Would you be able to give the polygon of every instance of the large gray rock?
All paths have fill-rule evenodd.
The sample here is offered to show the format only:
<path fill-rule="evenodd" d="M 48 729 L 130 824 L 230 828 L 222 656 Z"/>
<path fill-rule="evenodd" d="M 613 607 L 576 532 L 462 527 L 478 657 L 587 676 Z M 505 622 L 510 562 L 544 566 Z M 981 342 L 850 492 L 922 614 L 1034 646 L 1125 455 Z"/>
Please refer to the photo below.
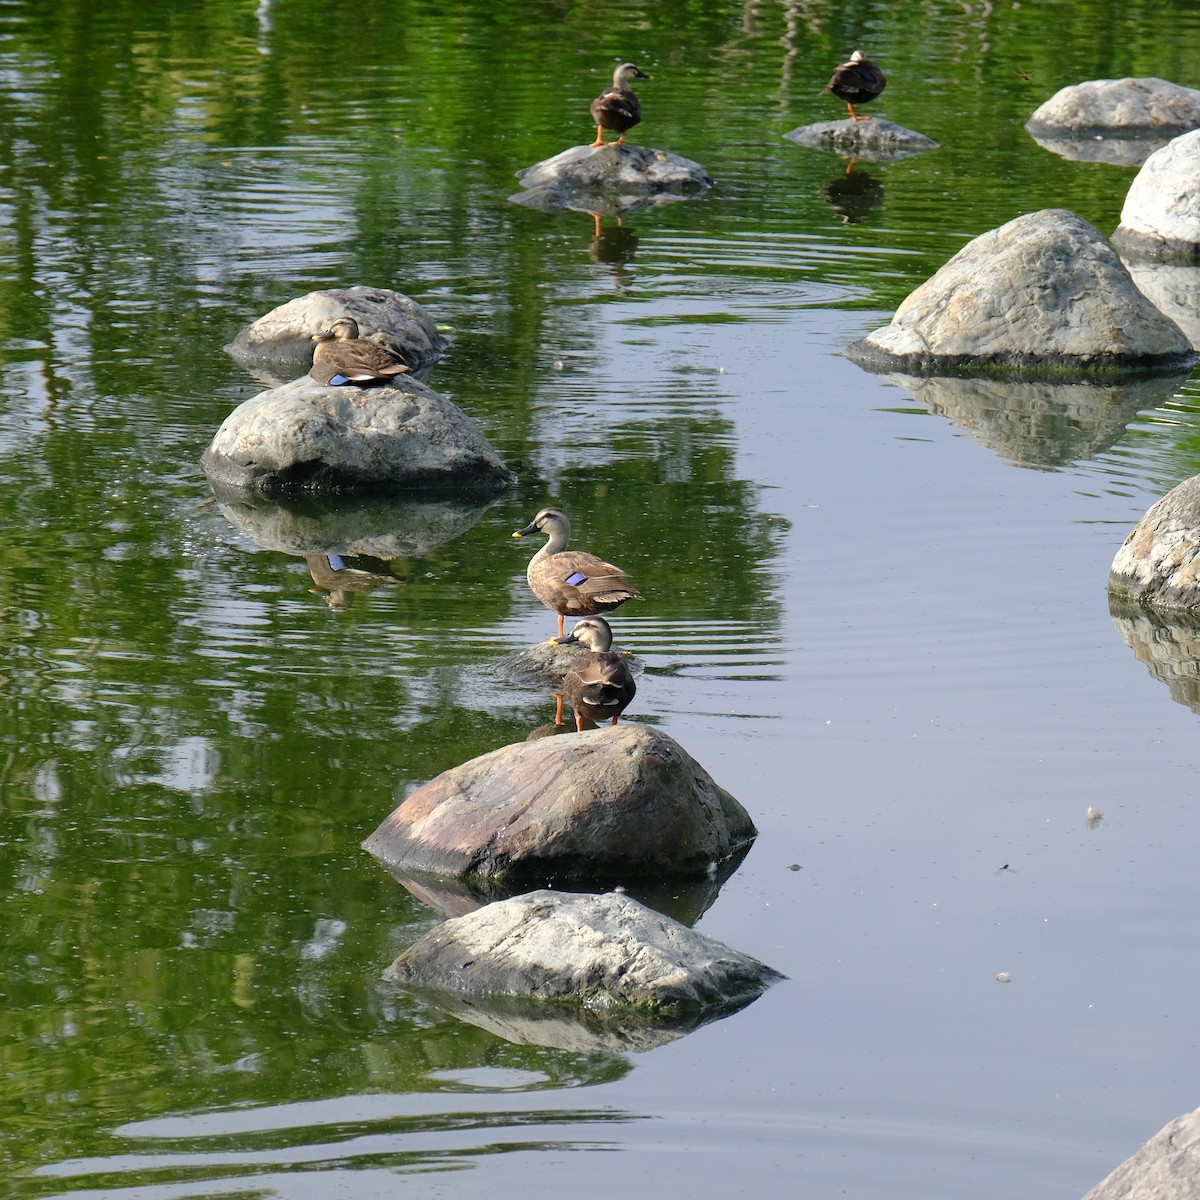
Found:
<path fill-rule="evenodd" d="M 1173 139 L 1147 159 L 1129 189 L 1113 241 L 1124 253 L 1167 257 L 1200 258 L 1200 128 Z"/>
<path fill-rule="evenodd" d="M 1200 1193 L 1200 1108 L 1169 1122 L 1133 1155 L 1087 1193 L 1083 1200 L 1195 1200 Z"/>
<path fill-rule="evenodd" d="M 1200 350 L 1200 264 L 1192 261 L 1183 262 L 1143 257 L 1134 251 L 1123 260 L 1136 287 L 1162 312 L 1177 323 L 1195 350 Z"/>
<path fill-rule="evenodd" d="M 789 140 L 804 147 L 827 150 L 866 161 L 882 162 L 893 161 L 938 148 L 938 143 L 923 134 L 906 128 L 884 118 L 873 117 L 867 120 L 853 121 L 847 119 L 819 122 L 794 129 L 784 134 Z"/>
<path fill-rule="evenodd" d="M 712 186 L 712 178 L 698 163 L 668 152 L 629 144 L 609 143 L 599 148 L 581 144 L 516 173 L 524 192 L 509 197 L 511 201 L 544 211 L 568 208 L 592 212 L 623 212 L 644 205 L 648 198 L 684 198 L 700 194 Z"/>
<path fill-rule="evenodd" d="M 1196 361 L 1186 335 L 1137 291 L 1120 259 L 1096 229 L 1073 212 L 1051 209 L 1022 216 L 971 241 L 900 305 L 891 323 L 847 347 L 846 356 L 872 370 L 903 370 L 911 373 L 976 372 L 1005 368 L 1091 374 L 1103 370 L 1170 370 Z"/>
<path fill-rule="evenodd" d="M 1126 137 L 1170 131 L 1179 132 L 1200 127 L 1200 92 L 1156 77 L 1093 80 L 1063 88 L 1038 108 L 1027 121 L 1026 129 L 1036 136 L 1067 132 L 1102 136 L 1116 134 Z"/>
<path fill-rule="evenodd" d="M 535 879 L 552 870 L 559 878 L 595 879 L 667 873 L 702 873 L 748 844 L 757 833 L 745 809 L 668 735 L 647 725 L 625 723 L 569 736 L 551 737 L 507 746 L 450 769 L 408 796 L 364 843 L 364 847 L 391 870 L 405 874 L 421 872 L 500 881 Z"/>
<path fill-rule="evenodd" d="M 784 976 L 765 965 L 642 905 L 624 894 L 584 895 L 542 890 L 500 901 L 437 926 L 397 958 L 386 973 L 393 981 L 457 994 L 520 997 L 546 1001 L 570 1001 L 596 1010 L 631 1009 L 670 1016 L 742 1006 Z"/>
<path fill-rule="evenodd" d="M 245 401 L 226 418 L 202 458 L 202 465 L 215 487 L 234 488 L 269 495 L 302 492 L 347 493 L 415 490 L 496 494 L 515 481 L 476 423 L 447 399 L 407 376 L 388 386 L 323 386 L 305 376 Z"/>
<path fill-rule="evenodd" d="M 360 286 L 314 291 L 277 307 L 242 330 L 225 350 L 245 365 L 267 364 L 291 374 L 307 370 L 312 363 L 312 336 L 327 329 L 340 316 L 352 316 L 359 324 L 361 336 L 399 352 L 414 369 L 436 360 L 447 343 L 421 305 L 404 294 L 388 289 Z"/>
<path fill-rule="evenodd" d="M 1159 607 L 1188 609 L 1200 606 L 1200 476 L 1193 476 L 1178 485 L 1153 505 L 1128 536 L 1114 558 L 1110 571 L 1109 588 L 1119 594 Z"/>

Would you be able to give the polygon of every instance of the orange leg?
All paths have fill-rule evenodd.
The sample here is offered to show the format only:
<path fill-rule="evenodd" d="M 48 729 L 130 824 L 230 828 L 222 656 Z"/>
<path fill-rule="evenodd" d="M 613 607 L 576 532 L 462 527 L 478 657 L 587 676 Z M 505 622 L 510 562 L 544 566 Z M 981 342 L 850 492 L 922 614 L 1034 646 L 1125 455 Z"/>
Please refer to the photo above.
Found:
<path fill-rule="evenodd" d="M 562 693 L 553 693 L 556 700 L 555 725 L 563 725 L 562 714 L 564 697 Z"/>
<path fill-rule="evenodd" d="M 625 140 L 624 133 L 621 133 L 618 138 L 615 144 L 623 144 Z"/>
<path fill-rule="evenodd" d="M 847 103 L 851 119 L 854 122 L 864 121 L 870 119 L 869 115 L 865 116 L 860 116 L 855 113 L 854 106 L 849 101 Z"/>
<path fill-rule="evenodd" d="M 619 714 L 612 718 L 611 725 L 615 727 L 618 723 L 619 718 Z"/>
<path fill-rule="evenodd" d="M 565 618 L 564 614 L 558 614 L 558 637 L 564 637 L 564 622 Z"/>
<path fill-rule="evenodd" d="M 576 722 L 577 732 L 583 732 L 583 722 L 584 718 L 579 714 L 577 712 L 575 718 Z"/>
<path fill-rule="evenodd" d="M 603 145 L 603 127 L 598 125 L 596 139 L 590 146 L 595 147 Z"/>

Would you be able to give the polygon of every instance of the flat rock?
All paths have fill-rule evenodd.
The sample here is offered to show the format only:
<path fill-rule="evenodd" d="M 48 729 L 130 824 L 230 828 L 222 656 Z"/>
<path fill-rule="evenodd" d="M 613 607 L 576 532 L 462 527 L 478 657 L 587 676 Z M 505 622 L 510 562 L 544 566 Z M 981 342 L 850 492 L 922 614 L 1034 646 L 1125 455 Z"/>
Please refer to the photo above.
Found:
<path fill-rule="evenodd" d="M 1026 129 L 1035 136 L 1063 133 L 1104 135 L 1118 133 L 1126 137 L 1167 131 L 1180 132 L 1200 127 L 1200 91 L 1152 77 L 1092 80 L 1063 88 L 1038 108 L 1026 122 Z"/>
<path fill-rule="evenodd" d="M 845 355 L 870 370 L 898 370 L 921 374 L 947 372 L 975 374 L 998 370 L 1090 374 L 1102 371 L 1169 370 L 1191 365 L 1196 356 L 1181 329 L 1140 294 L 1117 255 L 1095 228 L 1071 211 L 1050 209 L 1022 216 L 971 241 L 900 305 L 891 323 L 848 346 Z"/>
<path fill-rule="evenodd" d="M 1200 1109 L 1176 1118 L 1168 1123 L 1133 1155 L 1087 1193 L 1083 1200 L 1195 1200 L 1197 1193 L 1197 1181 L 1200 1177 Z"/>
<path fill-rule="evenodd" d="M 584 145 L 572 147 L 548 159 L 517 172 L 517 179 L 525 191 L 510 197 L 513 202 L 547 211 L 570 207 L 584 211 L 619 212 L 643 204 L 649 195 L 683 198 L 700 194 L 712 186 L 713 180 L 700 164 L 669 152 L 623 143 L 610 143 L 600 147 Z M 606 204 L 605 197 L 621 197 L 620 206 L 614 208 L 610 199 L 607 209 L 586 207 L 590 203 Z"/>
<path fill-rule="evenodd" d="M 549 737 L 507 746 L 448 770 L 409 795 L 364 843 L 364 848 L 396 873 L 424 873 L 503 882 L 544 877 L 548 869 L 560 877 L 589 879 L 634 877 L 653 873 L 701 874 L 747 845 L 757 834 L 746 810 L 667 734 L 646 725 L 624 723 L 568 736 Z"/>
<path fill-rule="evenodd" d="M 226 418 L 200 461 L 214 486 L 272 495 L 305 492 L 342 493 L 416 491 L 471 492 L 495 495 L 515 481 L 474 420 L 432 389 L 406 376 L 385 386 L 323 386 L 305 376 L 246 400 Z"/>
<path fill-rule="evenodd" d="M 1113 235 L 1113 243 L 1126 255 L 1200 259 L 1200 128 L 1176 138 L 1149 156 L 1129 188 L 1122 211 L 1119 225 Z"/>
<path fill-rule="evenodd" d="M 868 161 L 885 162 L 903 158 L 938 148 L 938 143 L 923 134 L 906 128 L 883 118 L 873 117 L 867 120 L 854 121 L 847 119 L 820 122 L 796 128 L 782 135 L 796 144 L 810 148 L 827 150 Z"/>
<path fill-rule="evenodd" d="M 1153 505 L 1129 535 L 1115 556 L 1110 571 L 1109 586 L 1112 591 L 1143 603 L 1165 608 L 1193 609 L 1200 606 L 1200 478 L 1199 474 L 1183 481 Z"/>
<path fill-rule="evenodd" d="M 283 369 L 287 375 L 307 370 L 312 363 L 312 336 L 327 329 L 340 316 L 351 316 L 358 322 L 361 336 L 400 353 L 413 369 L 437 360 L 447 343 L 421 305 L 404 294 L 389 289 L 357 286 L 311 292 L 277 307 L 242 330 L 225 350 L 245 366 L 264 364 Z"/>
<path fill-rule="evenodd" d="M 541 890 L 498 902 L 435 927 L 396 959 L 386 973 L 392 981 L 461 995 L 521 997 L 542 1001 L 566 1001 L 602 1011 L 631 1009 L 670 1016 L 741 1006 L 784 977 L 766 965 L 664 916 L 619 893 L 588 895 Z"/>

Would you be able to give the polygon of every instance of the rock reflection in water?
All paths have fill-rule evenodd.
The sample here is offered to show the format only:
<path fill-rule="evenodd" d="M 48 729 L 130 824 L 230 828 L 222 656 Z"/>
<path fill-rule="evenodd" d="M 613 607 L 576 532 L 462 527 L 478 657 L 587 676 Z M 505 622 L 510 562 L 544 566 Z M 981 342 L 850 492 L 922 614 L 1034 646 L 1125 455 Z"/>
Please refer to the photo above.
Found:
<path fill-rule="evenodd" d="M 1090 458 L 1114 445 L 1139 410 L 1157 407 L 1168 401 L 1188 374 L 1132 378 L 1110 383 L 1063 383 L 941 376 L 921 377 L 892 373 L 885 376 L 937 414 L 946 417 L 981 444 L 1016 465 L 1037 469 L 1056 469 L 1075 461 Z"/>
<path fill-rule="evenodd" d="M 1155 151 L 1168 143 L 1179 131 L 1141 137 L 1122 137 L 1083 132 L 1051 135 L 1046 133 L 1036 134 L 1026 128 L 1031 138 L 1042 148 L 1067 161 L 1099 163 L 1123 167 L 1138 167 Z"/>
<path fill-rule="evenodd" d="M 1160 612 L 1146 608 L 1124 597 L 1110 592 L 1109 608 L 1115 627 L 1138 659 L 1146 666 L 1151 676 L 1166 685 L 1173 700 L 1200 714 L 1200 613 L 1189 611 Z"/>
<path fill-rule="evenodd" d="M 271 499 L 244 491 L 213 487 L 219 509 L 230 525 L 262 549 L 305 558 L 314 555 L 366 556 L 383 562 L 426 555 L 440 546 L 463 535 L 477 523 L 493 502 L 462 497 L 434 496 L 411 497 L 322 496 Z"/>
<path fill-rule="evenodd" d="M 538 878 L 525 878 L 509 887 L 495 881 L 475 878 L 469 880 L 418 872 L 409 872 L 380 860 L 381 866 L 418 901 L 442 916 L 451 917 L 464 915 L 494 901 L 506 899 L 536 888 L 549 888 L 599 892 L 613 888 L 613 879 L 600 877 L 593 879 L 548 871 Z M 628 885 L 619 885 L 626 893 L 646 906 L 691 928 L 715 902 L 724 883 L 733 875 L 749 852 L 748 844 L 713 866 L 711 872 L 700 878 L 661 880 L 647 877 L 631 878 Z"/>

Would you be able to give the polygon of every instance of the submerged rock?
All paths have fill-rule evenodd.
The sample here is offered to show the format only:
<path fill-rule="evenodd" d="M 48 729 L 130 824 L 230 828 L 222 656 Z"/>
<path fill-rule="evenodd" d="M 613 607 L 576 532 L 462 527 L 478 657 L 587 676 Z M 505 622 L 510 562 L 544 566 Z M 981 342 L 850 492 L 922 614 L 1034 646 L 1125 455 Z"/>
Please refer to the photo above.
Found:
<path fill-rule="evenodd" d="M 345 493 L 417 490 L 498 494 L 515 480 L 472 419 L 431 388 L 405 376 L 388 386 L 324 386 L 304 377 L 246 400 L 226 418 L 200 461 L 214 486 L 271 495 L 304 492 Z"/>
<path fill-rule="evenodd" d="M 628 144 L 609 143 L 599 147 L 582 145 L 573 147 L 516 173 L 524 192 L 509 197 L 514 202 L 546 211 L 568 208 L 605 214 L 624 211 L 644 205 L 651 195 L 660 201 L 666 197 L 685 198 L 699 194 L 713 186 L 711 176 L 697 163 L 669 152 Z"/>
<path fill-rule="evenodd" d="M 1135 1153 L 1087 1193 L 1083 1200 L 1195 1200 L 1200 1169 L 1200 1108 L 1173 1119 Z"/>
<path fill-rule="evenodd" d="M 674 1016 L 742 1006 L 784 976 L 764 964 L 664 916 L 619 893 L 585 895 L 542 890 L 498 902 L 435 927 L 395 960 L 386 975 L 396 982 L 464 995 L 523 997 L 543 1001 L 567 1001 L 601 1011 L 635 1009 L 650 1015 Z"/>
<path fill-rule="evenodd" d="M 1200 478 L 1200 474 L 1183 481 L 1153 505 L 1129 535 L 1115 556 L 1110 570 L 1109 587 L 1113 591 L 1143 603 L 1166 608 L 1192 609 L 1200 606 Z"/>
<path fill-rule="evenodd" d="M 1200 259 L 1200 128 L 1173 139 L 1147 159 L 1129 189 L 1113 241 L 1125 255 Z"/>
<path fill-rule="evenodd" d="M 648 726 L 627 723 L 566 736 L 542 738 L 501 748 L 449 770 L 409 795 L 364 843 L 364 848 L 395 872 L 440 874 L 501 882 L 536 878 L 551 869 L 562 877 L 597 879 L 656 873 L 700 874 L 751 842 L 757 833 L 745 809 L 667 734 Z"/>
<path fill-rule="evenodd" d="M 1182 331 L 1139 293 L 1115 252 L 1092 225 L 1070 211 L 1049 209 L 1025 215 L 974 239 L 903 301 L 889 325 L 848 346 L 846 355 L 868 369 L 931 373 L 982 373 L 996 369 L 1086 374 L 1107 370 L 1168 370 L 1192 364 L 1196 357 Z"/>
<path fill-rule="evenodd" d="M 1160 134 L 1166 131 L 1179 132 L 1200 127 L 1200 91 L 1152 77 L 1092 80 L 1063 88 L 1038 108 L 1026 122 L 1026 129 L 1035 136 L 1050 136 L 1069 131 L 1074 134 L 1110 135 L 1119 134 L 1125 137 Z"/>
<path fill-rule="evenodd" d="M 447 343 L 421 305 L 404 294 L 392 290 L 358 285 L 347 288 L 314 291 L 277 307 L 242 330 L 225 350 L 248 367 L 263 363 L 282 368 L 289 374 L 306 372 L 312 363 L 312 336 L 327 329 L 340 316 L 354 317 L 360 327 L 360 335 L 401 354 L 413 369 L 434 361 L 443 351 Z"/>
<path fill-rule="evenodd" d="M 856 122 L 847 119 L 820 122 L 796 128 L 783 135 L 800 146 L 833 151 L 848 157 L 878 162 L 892 161 L 938 148 L 939 144 L 923 134 L 906 128 L 883 118 L 874 117 Z"/>

